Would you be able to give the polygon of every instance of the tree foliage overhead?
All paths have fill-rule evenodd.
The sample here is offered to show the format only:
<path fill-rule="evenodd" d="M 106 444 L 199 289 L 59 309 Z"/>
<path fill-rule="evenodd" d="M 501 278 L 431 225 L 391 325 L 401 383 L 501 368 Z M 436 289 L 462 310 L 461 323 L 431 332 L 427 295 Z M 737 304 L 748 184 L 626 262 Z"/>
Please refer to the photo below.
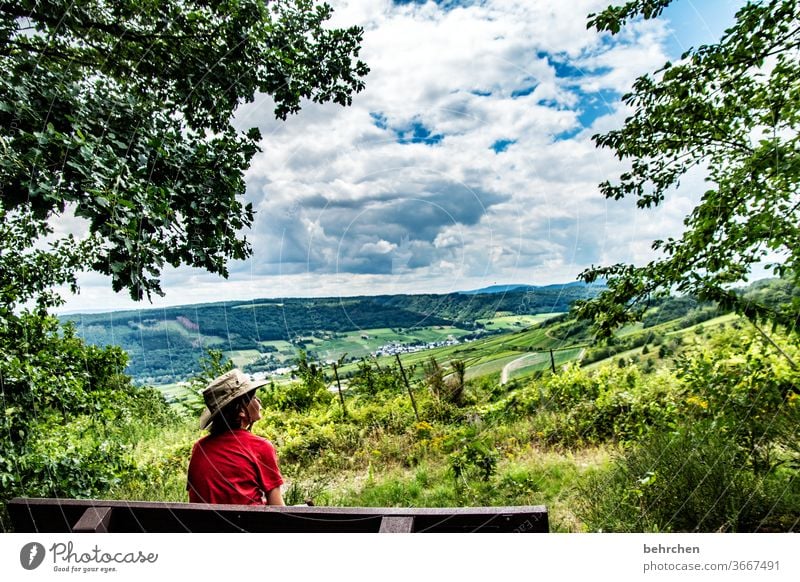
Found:
<path fill-rule="evenodd" d="M 259 92 L 273 97 L 275 116 L 282 119 L 299 110 L 303 100 L 349 105 L 353 94 L 363 89 L 368 68 L 358 57 L 362 35 L 361 28 L 333 29 L 325 26 L 333 10 L 315 0 L 104 1 L 0 0 L 0 245 L 0 300 L 5 310 L 34 299 L 43 307 L 57 301 L 50 288 L 64 283 L 75 286 L 75 273 L 91 269 L 110 276 L 114 290 L 127 289 L 135 300 L 161 292 L 159 277 L 164 266 L 186 264 L 227 276 L 227 260 L 246 258 L 252 250 L 239 231 L 251 225 L 254 217 L 252 206 L 239 200 L 245 189 L 243 174 L 258 149 L 259 130 L 237 131 L 230 121 L 236 108 Z M 90 236 L 79 243 L 53 233 L 53 221 L 73 215 L 89 223 Z"/>
<path fill-rule="evenodd" d="M 588 282 L 607 277 L 609 290 L 597 300 L 581 304 L 578 312 L 593 319 L 600 333 L 607 336 L 617 325 L 637 318 L 651 297 L 671 291 L 690 294 L 733 308 L 754 320 L 767 320 L 800 331 L 800 299 L 778 306 L 759 303 L 736 292 L 731 286 L 746 280 L 756 265 L 763 264 L 796 287 L 800 282 L 800 83 L 800 9 L 797 0 L 766 0 L 748 3 L 737 12 L 735 24 L 724 33 L 719 43 L 688 50 L 677 63 L 667 63 L 657 73 L 640 77 L 622 101 L 634 111 L 622 128 L 592 138 L 598 146 L 612 149 L 619 159 L 630 161 L 630 168 L 615 181 L 606 181 L 599 186 L 607 198 L 635 197 L 640 208 L 657 206 L 676 188 L 685 174 L 695 168 L 706 173 L 708 186 L 696 208 L 685 218 L 683 236 L 653 242 L 660 257 L 643 266 L 621 264 L 587 269 L 580 277 Z M 615 34 L 633 17 L 656 18 L 673 0 L 634 0 L 589 16 L 589 27 Z"/>

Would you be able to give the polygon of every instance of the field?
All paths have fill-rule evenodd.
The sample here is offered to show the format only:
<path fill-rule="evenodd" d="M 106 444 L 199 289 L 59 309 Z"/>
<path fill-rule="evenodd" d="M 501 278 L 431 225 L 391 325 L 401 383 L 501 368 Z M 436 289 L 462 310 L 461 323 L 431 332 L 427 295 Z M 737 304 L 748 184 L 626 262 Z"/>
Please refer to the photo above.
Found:
<path fill-rule="evenodd" d="M 477 321 L 485 326 L 486 329 L 492 331 L 500 330 L 505 331 L 517 331 L 535 325 L 561 314 L 559 313 L 546 313 L 548 314 L 526 315 L 504 315 L 488 319 L 478 319 Z"/>
<path fill-rule="evenodd" d="M 356 362 L 390 345 L 417 346 L 419 351 L 399 354 L 410 379 L 417 381 L 422 379 L 424 364 L 434 357 L 449 373 L 450 361 L 461 360 L 466 363 L 466 379 L 490 377 L 504 383 L 512 379 L 520 379 L 551 367 L 549 351 L 553 347 L 556 365 L 561 365 L 579 356 L 581 348 L 563 349 L 563 342 L 552 337 L 540 324 L 560 314 L 537 315 L 504 315 L 479 321 L 491 335 L 474 340 L 462 341 L 471 332 L 452 326 L 434 326 L 407 329 L 389 328 L 368 329 L 343 333 L 321 332 L 299 338 L 294 343 L 278 340 L 261 342 L 261 346 L 269 350 L 266 354 L 253 350 L 233 350 L 222 352 L 236 367 L 245 368 L 264 357 L 281 366 L 292 366 L 300 349 L 305 350 L 311 359 L 324 363 L 337 361 L 344 356 L 351 361 L 339 369 L 343 379 L 357 370 Z M 186 397 L 186 390 L 182 383 L 170 383 L 157 386 L 170 402 L 181 403 Z M 385 355 L 374 359 L 380 366 L 393 366 L 397 362 L 394 355 Z M 435 347 L 424 346 L 455 339 L 462 340 L 459 344 Z M 282 383 L 291 380 L 288 374 L 274 375 L 275 382 Z M 220 348 L 221 338 L 204 338 Z"/>
<path fill-rule="evenodd" d="M 596 345 L 579 336 L 567 337 L 569 322 L 508 332 L 465 343 L 401 355 L 414 389 L 415 406 L 397 376 L 394 356 L 368 360 L 373 378 L 395 376 L 395 381 L 368 393 L 355 377 L 345 394 L 346 412 L 330 391 L 330 366 L 323 382 L 299 378 L 279 382 L 263 391 L 264 417 L 254 429 L 276 443 L 287 482 L 285 496 L 289 504 L 312 498 L 319 505 L 406 506 L 414 507 L 545 504 L 550 512 L 551 531 L 742 531 L 791 531 L 800 499 L 794 492 L 797 473 L 781 464 L 793 459 L 790 442 L 796 442 L 796 398 L 763 400 L 760 405 L 772 407 L 767 424 L 751 413 L 751 397 L 750 371 L 761 377 L 793 377 L 781 354 L 767 346 L 737 316 L 723 315 L 692 326 L 676 320 L 650 327 L 630 326 L 610 348 Z M 156 478 L 147 482 L 130 479 L 111 492 L 122 499 L 156 498 L 179 501 L 185 498 L 185 462 L 194 434 L 178 427 L 175 436 L 158 437 L 172 445 L 144 443 L 134 454 L 144 466 L 160 468 Z M 446 373 L 457 358 L 467 363 L 464 397 L 448 402 L 447 391 L 435 391 L 422 372 L 423 364 L 433 355 Z M 776 443 L 767 457 L 760 457 L 766 449 L 751 449 L 745 433 L 717 430 L 717 426 L 741 426 L 743 422 Z M 349 336 L 327 339 L 354 342 L 397 338 L 397 331 L 376 329 L 369 338 Z M 728 391 L 747 396 L 741 407 L 728 398 Z M 583 367 L 578 362 L 587 357 L 612 352 Z M 748 359 L 729 357 L 739 349 L 750 349 Z M 171 385 L 164 393 L 179 398 L 182 387 Z M 699 374 L 681 375 L 680 370 L 706 370 Z M 792 348 L 785 338 L 778 338 L 785 350 Z M 444 378 L 445 386 L 453 386 L 453 375 Z M 654 479 L 648 475 L 669 475 L 669 479 Z M 323 394 L 310 399 L 308 389 Z M 164 447 L 177 452 L 165 456 Z M 339 371 L 352 371 L 352 363 Z"/>
<path fill-rule="evenodd" d="M 468 331 L 450 326 L 431 326 L 433 327 L 413 328 L 408 330 L 384 328 L 361 330 L 339 334 L 321 334 L 322 338 L 313 336 L 301 338 L 307 351 L 313 351 L 317 359 L 324 361 L 335 361 L 346 355 L 353 357 L 361 357 L 369 355 L 384 346 L 394 343 L 406 345 L 416 345 L 444 341 L 450 338 L 458 338 L 468 335 Z"/>
<path fill-rule="evenodd" d="M 744 319 L 720 313 L 715 307 L 681 300 L 656 304 L 640 324 L 629 325 L 608 342 L 595 341 L 589 324 L 563 315 L 549 319 L 498 313 L 460 328 L 442 324 L 412 329 L 383 326 L 353 332 L 318 330 L 283 340 L 245 342 L 240 335 L 218 344 L 229 351 L 206 355 L 203 374 L 211 378 L 230 362 L 255 374 L 251 360 L 289 366 L 303 349 L 308 362 L 261 388 L 262 417 L 252 430 L 274 442 L 286 481 L 285 498 L 290 505 L 311 497 L 319 505 L 444 506 L 546 504 L 551 514 L 551 531 L 791 531 L 796 528 L 800 494 L 797 490 L 797 428 L 800 424 L 796 369 L 790 363 L 800 360 L 800 345 L 783 330 L 768 330 L 772 343 Z M 105 392 L 85 397 L 85 412 L 65 421 L 60 413 L 41 418 L 48 423 L 31 444 L 25 462 L 47 461 L 46 470 L 19 480 L 20 488 L 44 475 L 66 475 L 35 490 L 62 496 L 183 501 L 186 497 L 186 468 L 192 445 L 203 433 L 196 424 L 202 402 L 196 390 L 205 383 L 162 382 L 159 393 L 126 384 L 113 364 L 123 359 L 121 352 L 87 352 L 94 369 L 110 371 L 93 389 L 106 387 Z M 155 336 L 169 336 L 167 355 L 173 357 L 178 343 L 198 336 L 184 316 L 174 321 L 146 320 L 140 323 L 155 331 L 141 345 L 159 346 Z M 337 371 L 347 390 L 337 395 L 331 359 L 349 358 Z M 109 412 L 122 401 L 126 404 L 109 422 L 97 422 L 98 403 Z M 383 347 L 386 355 L 359 359 Z M 67 353 L 76 344 L 64 342 Z"/>
<path fill-rule="evenodd" d="M 290 365 L 295 359 L 299 350 L 304 350 L 312 360 L 323 362 L 334 362 L 344 357 L 353 363 L 344 365 L 341 369 L 343 376 L 356 370 L 355 360 L 367 357 L 388 346 L 412 346 L 420 350 L 401 354 L 402 363 L 412 372 L 421 373 L 423 363 L 433 356 L 445 366 L 452 359 L 463 359 L 468 365 L 467 377 L 472 378 L 487 374 L 500 373 L 504 365 L 530 350 L 548 348 L 558 343 L 540 329 L 528 329 L 560 314 L 500 316 L 492 319 L 480 320 L 486 330 L 496 335 L 472 341 L 462 341 L 471 331 L 451 326 L 433 326 L 406 329 L 392 328 L 378 328 L 339 333 L 321 331 L 312 335 L 300 337 L 293 343 L 282 341 L 261 342 L 261 346 L 270 346 L 278 351 L 266 353 L 266 357 L 282 365 Z M 244 367 L 257 361 L 264 355 L 255 350 L 235 350 L 223 352 L 236 366 Z M 377 358 L 380 365 L 392 365 L 395 357 L 383 355 Z M 514 373 L 517 377 L 536 370 L 536 366 L 524 366 Z M 459 344 L 439 347 L 424 347 L 453 340 L 462 340 Z M 567 361 L 563 356 L 558 356 L 558 362 Z"/>
<path fill-rule="evenodd" d="M 432 357 L 450 374 L 452 361 L 459 360 L 465 363 L 467 381 L 485 377 L 502 385 L 513 380 L 517 381 L 585 357 L 589 344 L 584 340 L 565 340 L 554 336 L 560 325 L 550 326 L 542 323 L 560 314 L 538 315 L 503 315 L 479 321 L 492 335 L 451 345 L 427 348 L 399 355 L 410 380 L 421 381 L 425 365 Z M 470 332 L 451 326 L 431 326 L 411 329 L 380 328 L 338 333 L 321 331 L 312 336 L 301 337 L 294 343 L 280 340 L 261 342 L 262 346 L 276 350 L 266 354 L 274 363 L 287 367 L 293 364 L 300 349 L 305 350 L 311 359 L 324 363 L 337 361 L 344 356 L 351 361 L 340 367 L 340 377 L 346 378 L 357 370 L 356 362 L 362 358 L 374 360 L 381 366 L 395 366 L 397 356 L 389 355 L 369 358 L 376 351 L 389 345 L 418 346 L 455 339 L 462 340 Z M 686 328 L 676 329 L 674 320 L 645 329 L 640 322 L 624 327 L 618 333 L 619 338 L 635 341 L 649 335 L 667 338 L 694 337 L 697 329 L 713 329 L 737 319 L 735 314 L 726 314 Z M 642 347 L 636 346 L 618 351 L 586 364 L 586 369 L 595 369 L 605 364 L 633 358 L 642 363 L 658 359 L 658 354 L 642 355 Z M 237 366 L 245 368 L 263 356 L 258 350 L 231 350 L 223 353 Z M 181 402 L 185 397 L 185 390 L 179 382 L 158 387 L 171 402 Z M 273 376 L 276 382 L 283 383 L 290 380 L 289 374 Z M 330 370 L 327 377 L 332 381 Z"/>

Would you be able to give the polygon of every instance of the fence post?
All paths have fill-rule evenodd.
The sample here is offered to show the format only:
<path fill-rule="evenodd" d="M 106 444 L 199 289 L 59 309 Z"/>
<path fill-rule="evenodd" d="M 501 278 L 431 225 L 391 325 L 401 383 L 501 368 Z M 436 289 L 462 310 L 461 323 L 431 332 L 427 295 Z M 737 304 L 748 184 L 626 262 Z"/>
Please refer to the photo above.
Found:
<path fill-rule="evenodd" d="M 406 374 L 399 357 L 399 354 L 395 354 L 401 373 L 403 379 L 408 391 L 417 422 L 420 422 L 420 420 L 416 404 L 411 387 L 408 381 Z"/>
<path fill-rule="evenodd" d="M 343 412 L 344 417 L 347 417 L 348 415 L 345 405 L 343 394 L 341 387 L 340 380 L 338 374 L 338 368 L 337 363 L 334 362 L 332 365 L 337 385 L 338 392 L 341 405 Z"/>

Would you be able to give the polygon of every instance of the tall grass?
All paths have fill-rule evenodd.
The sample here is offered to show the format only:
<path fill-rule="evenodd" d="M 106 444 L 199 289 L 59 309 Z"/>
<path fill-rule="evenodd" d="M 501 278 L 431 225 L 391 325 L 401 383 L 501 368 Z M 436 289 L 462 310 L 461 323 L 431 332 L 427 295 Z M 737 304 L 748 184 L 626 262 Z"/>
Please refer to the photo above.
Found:
<path fill-rule="evenodd" d="M 654 434 L 626 454 L 618 457 L 609 471 L 594 475 L 580 486 L 578 513 L 591 531 L 636 532 L 731 532 L 790 531 L 795 526 L 800 506 L 800 481 L 796 472 L 777 472 L 759 475 L 749 470 L 747 460 L 730 437 L 705 426 L 668 433 Z"/>

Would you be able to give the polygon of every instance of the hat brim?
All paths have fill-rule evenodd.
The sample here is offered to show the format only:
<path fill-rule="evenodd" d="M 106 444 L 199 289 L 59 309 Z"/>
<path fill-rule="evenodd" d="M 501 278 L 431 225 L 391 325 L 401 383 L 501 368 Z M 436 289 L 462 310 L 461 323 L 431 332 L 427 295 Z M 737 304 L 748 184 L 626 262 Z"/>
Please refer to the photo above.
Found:
<path fill-rule="evenodd" d="M 199 429 L 207 429 L 213 420 L 221 410 L 231 402 L 237 398 L 261 387 L 269 383 L 265 378 L 265 380 L 253 381 L 248 381 L 248 383 L 242 385 L 242 388 L 235 393 L 229 398 L 218 405 L 217 409 L 213 412 L 207 407 L 205 407 L 201 414 L 199 421 Z"/>

